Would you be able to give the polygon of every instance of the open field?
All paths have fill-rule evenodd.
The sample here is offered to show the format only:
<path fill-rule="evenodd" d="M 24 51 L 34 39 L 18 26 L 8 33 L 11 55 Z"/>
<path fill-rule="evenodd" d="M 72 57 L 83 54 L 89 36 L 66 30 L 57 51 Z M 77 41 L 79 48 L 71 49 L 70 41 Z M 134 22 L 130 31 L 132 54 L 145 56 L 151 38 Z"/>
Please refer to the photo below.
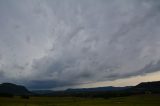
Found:
<path fill-rule="evenodd" d="M 141 95 L 137 96 L 123 97 L 109 99 L 95 98 L 86 98 L 68 97 L 30 97 L 30 99 L 21 99 L 20 97 L 8 98 L 1 97 L 0 100 L 0 106 L 160 106 L 160 95 Z"/>

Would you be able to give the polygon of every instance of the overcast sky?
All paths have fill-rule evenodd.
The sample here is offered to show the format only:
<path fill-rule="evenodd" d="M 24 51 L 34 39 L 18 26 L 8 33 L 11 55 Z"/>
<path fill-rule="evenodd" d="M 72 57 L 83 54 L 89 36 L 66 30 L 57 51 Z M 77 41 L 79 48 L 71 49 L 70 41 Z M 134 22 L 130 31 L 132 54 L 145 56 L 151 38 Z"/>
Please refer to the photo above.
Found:
<path fill-rule="evenodd" d="M 96 83 L 96 82 L 113 81 L 121 79 L 140 76 L 144 77 L 150 73 L 157 72 L 160 70 L 160 0 L 0 0 L 0 83 L 5 82 L 11 82 L 25 85 L 31 89 L 53 89 L 68 86 Z M 158 75 L 160 78 L 160 72 Z"/>

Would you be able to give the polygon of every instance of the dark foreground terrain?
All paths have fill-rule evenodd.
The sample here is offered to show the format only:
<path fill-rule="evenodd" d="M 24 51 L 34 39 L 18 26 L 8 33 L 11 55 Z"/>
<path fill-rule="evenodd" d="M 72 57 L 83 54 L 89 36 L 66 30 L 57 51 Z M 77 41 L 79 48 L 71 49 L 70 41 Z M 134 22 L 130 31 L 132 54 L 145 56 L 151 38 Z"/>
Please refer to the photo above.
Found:
<path fill-rule="evenodd" d="M 160 95 L 152 94 L 148 94 L 144 95 L 137 95 L 125 97 L 120 97 L 107 99 L 99 98 L 88 98 L 70 97 L 30 97 L 29 99 L 25 99 L 18 96 L 17 97 L 9 98 L 4 97 L 0 97 L 0 106 L 160 106 Z"/>

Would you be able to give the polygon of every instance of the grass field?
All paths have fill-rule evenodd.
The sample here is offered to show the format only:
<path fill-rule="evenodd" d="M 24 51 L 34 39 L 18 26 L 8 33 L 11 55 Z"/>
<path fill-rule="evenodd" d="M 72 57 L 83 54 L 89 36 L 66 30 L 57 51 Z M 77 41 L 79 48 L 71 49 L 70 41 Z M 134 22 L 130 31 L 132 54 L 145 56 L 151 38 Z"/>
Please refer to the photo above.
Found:
<path fill-rule="evenodd" d="M 160 106 L 160 95 L 140 95 L 136 96 L 122 97 L 109 99 L 95 98 L 85 98 L 67 97 L 30 97 L 30 99 L 21 99 L 20 97 L 8 98 L 0 97 L 0 106 Z"/>

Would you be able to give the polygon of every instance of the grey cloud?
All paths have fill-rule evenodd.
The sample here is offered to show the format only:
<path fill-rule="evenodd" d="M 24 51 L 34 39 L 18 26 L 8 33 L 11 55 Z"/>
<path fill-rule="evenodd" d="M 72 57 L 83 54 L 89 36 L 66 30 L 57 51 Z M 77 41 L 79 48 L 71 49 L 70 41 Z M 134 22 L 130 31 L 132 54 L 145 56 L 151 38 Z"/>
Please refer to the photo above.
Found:
<path fill-rule="evenodd" d="M 153 62 L 152 62 L 146 65 L 146 66 L 137 72 L 140 72 L 136 75 L 141 74 L 145 73 L 143 74 L 147 73 L 151 73 L 157 71 L 159 71 L 160 69 L 160 61 L 156 62 L 157 63 Z"/>
<path fill-rule="evenodd" d="M 4 71 L 2 70 L 0 70 L 0 77 L 4 77 Z"/>
<path fill-rule="evenodd" d="M 116 74 L 112 76 L 108 76 L 112 78 L 112 80 L 116 79 L 117 77 L 122 78 L 126 78 L 130 77 L 137 76 L 141 75 L 142 76 L 146 74 L 155 72 L 160 70 L 160 61 L 156 62 L 157 63 L 153 62 L 152 62 L 146 65 L 141 69 L 137 71 L 128 73 L 129 74 L 119 75 L 121 74 Z"/>
<path fill-rule="evenodd" d="M 4 76 L 3 80 L 26 84 L 30 88 L 53 88 L 99 81 L 106 81 L 129 77 L 159 71 L 160 47 L 159 38 L 160 40 L 159 31 L 160 25 L 159 20 L 160 16 L 159 12 L 160 2 L 156 1 L 142 0 L 120 0 L 85 0 L 77 1 L 73 0 L 63 1 L 58 0 L 32 1 L 14 0 L 16 1 L 7 0 L 9 1 L 0 1 L 0 54 L 4 54 L 0 62 L 4 66 L 0 66 L 0 70 L 4 70 L 2 75 Z M 153 61 L 158 63 L 152 63 Z"/>
<path fill-rule="evenodd" d="M 73 85 L 74 85 L 74 84 L 67 82 L 63 82 L 51 80 L 45 80 L 41 81 L 37 80 L 33 80 L 33 81 L 28 83 L 27 86 L 27 88 L 32 89 L 50 89 L 58 87 L 62 87 L 70 85 L 70 86 Z"/>

